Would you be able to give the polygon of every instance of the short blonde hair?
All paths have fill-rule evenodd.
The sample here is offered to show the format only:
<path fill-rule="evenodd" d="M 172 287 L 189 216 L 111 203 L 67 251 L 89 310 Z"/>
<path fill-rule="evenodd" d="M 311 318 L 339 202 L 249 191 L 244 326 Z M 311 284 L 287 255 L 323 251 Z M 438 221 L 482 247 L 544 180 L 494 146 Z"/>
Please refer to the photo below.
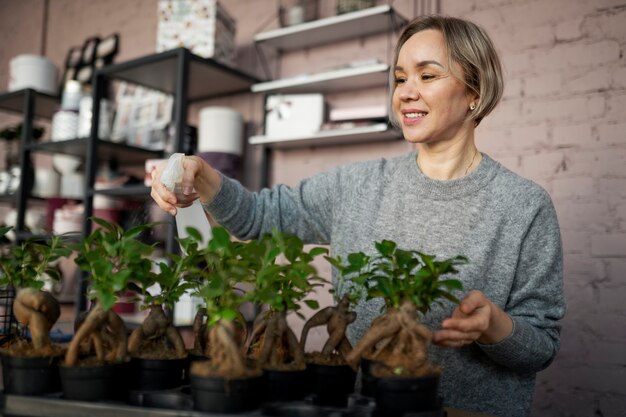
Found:
<path fill-rule="evenodd" d="M 478 96 L 478 103 L 476 108 L 468 114 L 468 118 L 474 120 L 476 125 L 494 109 L 502 97 L 504 86 L 501 64 L 499 57 L 491 40 L 484 29 L 473 23 L 459 18 L 431 15 L 433 16 L 420 16 L 409 23 L 403 30 L 398 40 L 395 48 L 393 64 L 390 69 L 390 105 L 395 87 L 395 70 L 400 50 L 406 41 L 415 34 L 425 30 L 433 29 L 442 33 L 447 50 L 449 63 L 456 62 L 462 67 L 462 74 L 452 74 L 466 85 L 467 89 Z M 389 112 L 392 123 L 398 125 L 394 115 Z"/>

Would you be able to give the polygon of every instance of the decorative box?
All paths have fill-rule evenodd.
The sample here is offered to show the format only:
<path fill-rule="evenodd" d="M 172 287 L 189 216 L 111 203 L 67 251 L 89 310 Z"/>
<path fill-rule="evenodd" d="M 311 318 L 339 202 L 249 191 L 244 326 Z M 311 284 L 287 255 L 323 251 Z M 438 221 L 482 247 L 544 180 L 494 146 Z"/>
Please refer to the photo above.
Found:
<path fill-rule="evenodd" d="M 265 131 L 266 136 L 272 138 L 285 138 L 297 136 L 310 135 L 317 133 L 320 129 L 324 120 L 324 102 L 323 95 L 319 94 L 298 94 L 294 95 L 272 95 L 267 97 L 266 106 Z"/>
<path fill-rule="evenodd" d="M 217 0 L 158 0 L 157 52 L 163 51 L 180 47 L 186 47 L 195 54 L 207 58 L 212 58 L 228 65 L 233 65 L 235 56 L 235 41 L 236 25 L 235 21 Z"/>

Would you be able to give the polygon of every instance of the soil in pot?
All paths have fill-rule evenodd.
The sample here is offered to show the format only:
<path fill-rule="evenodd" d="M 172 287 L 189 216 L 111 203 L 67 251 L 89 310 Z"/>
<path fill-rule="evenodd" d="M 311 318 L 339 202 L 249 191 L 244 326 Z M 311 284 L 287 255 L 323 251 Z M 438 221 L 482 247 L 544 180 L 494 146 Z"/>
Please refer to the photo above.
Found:
<path fill-rule="evenodd" d="M 47 357 L 31 356 L 14 356 L 5 350 L 1 352 L 2 362 L 2 373 L 4 388 L 4 393 L 31 396 L 36 396 L 61 391 L 61 385 L 58 364 L 63 353 L 59 347 L 59 350 Z"/>

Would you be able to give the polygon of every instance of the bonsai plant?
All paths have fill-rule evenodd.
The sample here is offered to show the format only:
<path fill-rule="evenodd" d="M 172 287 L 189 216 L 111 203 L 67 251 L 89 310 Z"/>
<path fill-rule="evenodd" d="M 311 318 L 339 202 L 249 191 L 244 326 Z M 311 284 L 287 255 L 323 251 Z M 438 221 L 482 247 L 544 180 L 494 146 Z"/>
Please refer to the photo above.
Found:
<path fill-rule="evenodd" d="M 150 225 L 140 225 L 125 231 L 119 225 L 97 218 L 91 218 L 99 227 L 95 229 L 81 242 L 73 246 L 78 253 L 75 261 L 80 269 L 88 273 L 90 283 L 87 295 L 93 302 L 87 314 L 78 318 L 74 337 L 68 347 L 61 373 L 65 397 L 80 399 L 102 399 L 114 395 L 112 380 L 116 367 L 108 365 L 127 362 L 127 332 L 123 321 L 111 308 L 116 301 L 118 292 L 126 288 L 129 278 L 151 274 L 151 261 L 146 257 L 151 254 L 153 248 L 137 239 L 140 234 L 148 229 Z M 99 387 L 94 392 L 88 391 L 84 382 L 78 374 L 84 372 L 100 373 L 93 383 Z M 69 392 L 73 388 L 79 388 L 78 392 Z M 80 361 L 83 366 L 77 368 Z M 101 388 L 105 392 L 97 392 Z"/>
<path fill-rule="evenodd" d="M 64 353 L 61 347 L 51 342 L 49 332 L 60 316 L 60 307 L 58 301 L 48 292 L 44 290 L 44 277 L 60 280 L 60 271 L 53 266 L 54 262 L 63 256 L 69 256 L 71 252 L 66 246 L 60 236 L 54 236 L 46 242 L 39 242 L 33 239 L 2 248 L 0 259 L 0 285 L 10 293 L 16 291 L 13 302 L 13 313 L 18 323 L 30 331 L 30 341 L 18 336 L 17 340 L 10 340 L 12 336 L 16 336 L 14 329 L 8 328 L 3 329 L 11 342 L 3 352 L 3 373 L 6 392 L 36 395 L 58 388 L 58 374 L 55 368 L 56 362 L 52 360 Z M 9 227 L 0 227 L 0 240 L 12 229 Z M 35 383 L 28 380 L 35 375 L 40 375 Z M 21 369 L 30 369 L 23 377 Z M 27 357 L 33 358 L 33 360 L 24 359 Z"/>
<path fill-rule="evenodd" d="M 297 236 L 281 234 L 275 230 L 259 240 L 250 244 L 249 251 L 253 253 L 255 276 L 254 289 L 251 297 L 255 303 L 266 306 L 267 310 L 258 315 L 253 325 L 252 332 L 245 345 L 245 351 L 266 371 L 269 400 L 291 400 L 303 396 L 306 390 L 303 371 L 306 367 L 304 351 L 297 338 L 287 323 L 287 314 L 292 312 L 304 319 L 301 312 L 302 302 L 311 308 L 316 310 L 319 306 L 316 300 L 306 299 L 314 288 L 322 286 L 325 280 L 319 276 L 312 262 L 316 256 L 327 253 L 327 248 L 317 247 L 306 250 L 302 241 Z"/>
<path fill-rule="evenodd" d="M 205 354 L 209 360 L 192 362 L 190 374 L 191 389 L 196 409 L 214 412 L 237 412 L 256 408 L 259 404 L 260 379 L 261 371 L 247 362 L 242 352 L 242 345 L 237 323 L 244 320 L 238 308 L 249 297 L 236 288 L 236 284 L 242 282 L 251 282 L 254 277 L 249 255 L 245 253 L 252 247 L 250 243 L 232 241 L 227 231 L 220 227 L 216 227 L 206 249 L 201 250 L 205 267 L 203 274 L 204 282 L 198 288 L 195 294 L 203 300 L 207 319 L 204 333 L 208 336 L 205 345 Z M 188 229 L 191 235 L 195 233 L 192 229 Z"/>
<path fill-rule="evenodd" d="M 183 294 L 194 287 L 194 279 L 200 272 L 199 266 L 202 256 L 198 248 L 201 239 L 195 239 L 196 233 L 178 241 L 185 256 L 172 253 L 168 254 L 170 262 L 159 262 L 158 267 L 159 271 L 136 276 L 128 285 L 129 289 L 138 294 L 142 310 L 148 310 L 149 314 L 138 328 L 132 331 L 128 340 L 128 352 L 136 366 L 134 374 L 136 378 L 134 386 L 138 389 L 162 389 L 171 388 L 181 385 L 187 355 L 187 351 L 182 337 L 179 331 L 172 323 L 171 313 Z"/>
<path fill-rule="evenodd" d="M 432 332 L 418 321 L 419 314 L 425 314 L 433 303 L 438 303 L 445 299 L 458 303 L 457 299 L 450 291 L 463 289 L 461 282 L 454 279 L 443 279 L 445 276 L 458 273 L 457 266 L 467 263 L 467 258 L 459 256 L 437 262 L 433 256 L 411 250 L 402 250 L 392 241 L 384 240 L 375 244 L 377 254 L 368 258 L 366 269 L 352 279 L 356 286 L 364 286 L 367 293 L 367 299 L 382 297 L 385 302 L 386 312 L 373 321 L 370 328 L 347 357 L 348 362 L 355 369 L 363 355 L 374 362 L 372 372 L 375 376 L 396 378 L 389 380 L 385 379 L 379 380 L 376 389 L 377 406 L 384 415 L 400 415 L 404 413 L 432 409 L 438 406 L 436 395 L 439 369 L 429 363 L 427 356 L 427 348 L 432 338 Z M 410 402 L 386 396 L 384 391 L 386 387 L 407 381 L 410 376 L 409 385 L 418 386 L 414 378 L 427 377 L 432 383 L 429 388 L 421 391 L 428 391 L 433 395 L 428 399 L 414 393 Z"/>

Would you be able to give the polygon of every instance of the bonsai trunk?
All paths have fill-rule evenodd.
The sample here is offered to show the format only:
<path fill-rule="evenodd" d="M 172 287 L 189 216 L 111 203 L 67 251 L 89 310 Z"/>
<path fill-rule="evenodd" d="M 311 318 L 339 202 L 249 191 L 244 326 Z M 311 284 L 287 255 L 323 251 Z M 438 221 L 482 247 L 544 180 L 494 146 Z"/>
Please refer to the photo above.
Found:
<path fill-rule="evenodd" d="M 260 366 L 275 369 L 305 369 L 304 352 L 297 340 L 296 336 L 287 324 L 286 316 L 286 312 L 277 312 L 267 311 L 258 316 L 255 322 L 252 333 L 245 346 L 244 351 L 250 354 L 257 355 L 257 359 Z M 260 348 L 255 350 L 255 345 L 260 345 Z"/>
<path fill-rule="evenodd" d="M 31 334 L 33 346 L 35 350 L 40 350 L 50 345 L 49 332 L 60 316 L 60 307 L 58 301 L 48 292 L 31 288 L 23 288 L 18 291 L 14 300 L 13 309 L 14 314 L 18 322 L 29 328 Z"/>
<path fill-rule="evenodd" d="M 347 358 L 348 362 L 355 370 L 363 354 L 368 354 L 369 358 L 384 365 L 384 369 L 378 368 L 379 373 L 391 375 L 397 374 L 417 376 L 436 373 L 436 369 L 427 362 L 427 349 L 432 339 L 432 332 L 417 321 L 417 308 L 411 301 L 404 301 L 398 309 L 390 309 L 382 316 L 374 321 L 370 328 Z"/>
<path fill-rule="evenodd" d="M 154 305 L 150 307 L 150 313 L 139 327 L 132 332 L 128 340 L 128 351 L 130 355 L 137 357 L 153 356 L 157 354 L 161 358 L 175 356 L 175 358 L 183 358 L 186 354 L 184 342 L 179 332 L 172 324 L 171 320 L 160 305 Z"/>
<path fill-rule="evenodd" d="M 344 358 L 351 352 L 352 347 L 346 336 L 347 326 L 356 320 L 356 313 L 349 311 L 350 302 L 347 296 L 344 296 L 336 306 L 330 306 L 321 310 L 311 317 L 304 325 L 301 337 L 300 344 L 301 349 L 304 350 L 308 334 L 311 328 L 326 324 L 329 337 L 323 347 L 321 353 L 322 359 L 328 362 L 335 362 L 331 359 L 338 353 Z"/>
<path fill-rule="evenodd" d="M 119 316 L 111 310 L 104 311 L 100 304 L 96 304 L 89 312 L 83 322 L 77 330 L 68 347 L 65 358 L 65 364 L 69 366 L 76 366 L 79 360 L 80 348 L 83 341 L 88 341 L 88 344 L 94 348 L 96 357 L 100 362 L 121 362 L 126 360 L 127 352 L 127 333 L 123 322 Z M 105 344 L 109 352 L 105 352 L 105 346 L 104 339 L 109 339 L 110 343 Z"/>

